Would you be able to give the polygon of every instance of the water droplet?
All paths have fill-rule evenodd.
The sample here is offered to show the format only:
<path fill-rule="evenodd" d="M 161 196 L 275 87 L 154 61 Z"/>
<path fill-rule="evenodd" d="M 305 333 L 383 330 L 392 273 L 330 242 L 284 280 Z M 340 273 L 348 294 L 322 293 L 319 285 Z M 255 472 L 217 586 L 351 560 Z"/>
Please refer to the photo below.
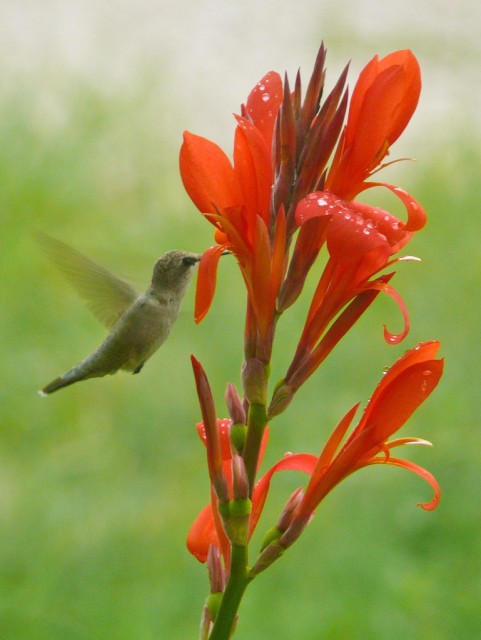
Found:
<path fill-rule="evenodd" d="M 365 236 L 369 236 L 371 234 L 371 230 L 370 229 L 365 227 L 363 230 L 363 233 Z"/>
<path fill-rule="evenodd" d="M 344 215 L 344 219 L 347 221 L 349 221 L 352 217 L 353 216 L 349 213 L 347 211 Z"/>
<path fill-rule="evenodd" d="M 270 100 L 270 94 L 266 93 L 262 94 L 261 98 L 263 102 L 266 102 Z"/>
<path fill-rule="evenodd" d="M 317 199 L 317 203 L 321 206 L 324 206 L 328 204 L 328 202 L 325 198 L 321 197 Z"/>
<path fill-rule="evenodd" d="M 259 82 L 258 87 L 260 91 L 264 91 L 265 89 L 265 85 L 261 83 L 260 84 Z"/>
<path fill-rule="evenodd" d="M 426 370 L 422 372 L 425 377 L 430 377 L 428 376 L 432 375 L 432 371 L 430 370 Z"/>

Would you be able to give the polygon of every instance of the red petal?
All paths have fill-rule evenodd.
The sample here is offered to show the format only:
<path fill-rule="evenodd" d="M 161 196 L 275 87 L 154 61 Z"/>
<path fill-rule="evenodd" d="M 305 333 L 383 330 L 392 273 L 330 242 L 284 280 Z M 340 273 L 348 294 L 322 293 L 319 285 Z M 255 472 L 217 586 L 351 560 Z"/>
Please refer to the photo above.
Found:
<path fill-rule="evenodd" d="M 400 428 L 417 408 L 424 402 L 437 385 L 442 374 L 443 360 L 429 360 L 414 364 L 405 369 L 390 382 L 381 392 L 371 399 L 361 422 L 364 429 L 372 428 L 370 438 L 374 444 L 384 442 Z"/>
<path fill-rule="evenodd" d="M 201 562 L 205 564 L 210 545 L 214 545 L 219 546 L 219 541 L 213 517 L 211 504 L 208 504 L 200 513 L 189 530 L 186 541 L 189 552 Z"/>
<path fill-rule="evenodd" d="M 317 461 L 317 457 L 311 454 L 296 454 L 288 453 L 268 470 L 264 476 L 259 480 L 255 486 L 253 494 L 253 501 L 250 525 L 250 535 L 253 532 L 261 514 L 267 497 L 272 477 L 277 471 L 291 470 L 300 471 L 310 475 L 313 471 Z"/>
<path fill-rule="evenodd" d="M 418 505 L 425 510 L 430 511 L 434 510 L 438 506 L 440 498 L 440 487 L 434 476 L 424 468 L 412 462 L 402 459 L 390 457 L 387 462 L 379 458 L 374 458 L 367 463 L 368 465 L 379 464 L 386 464 L 400 467 L 417 474 L 419 476 L 429 484 L 434 489 L 434 497 L 427 503 L 418 503 Z"/>
<path fill-rule="evenodd" d="M 249 116 L 256 127 L 261 133 L 268 149 L 271 149 L 274 125 L 283 97 L 282 79 L 277 72 L 270 71 L 259 81 L 249 95 L 247 101 L 245 108 L 245 113 Z"/>
<path fill-rule="evenodd" d="M 237 116 L 238 127 L 236 131 L 234 158 L 234 171 L 242 190 L 249 216 L 261 215 L 265 223 L 268 223 L 269 218 L 271 191 L 273 180 L 273 173 L 270 148 L 268 148 L 259 130 L 250 122 L 244 118 Z M 251 209 L 247 207 L 249 191 L 256 193 L 256 201 Z M 253 165 L 245 172 L 246 166 L 249 162 Z M 246 144 L 240 144 L 243 137 Z"/>
<path fill-rule="evenodd" d="M 391 243 L 393 246 L 393 253 L 398 251 L 404 246 L 411 236 L 411 232 L 419 230 L 425 226 L 427 217 L 424 209 L 421 204 L 402 188 L 386 183 L 370 182 L 366 182 L 361 185 L 357 191 L 359 193 L 371 187 L 385 187 L 394 193 L 402 202 L 406 209 L 408 216 L 407 222 L 397 221 L 397 226 L 393 220 L 393 231 L 396 232 L 402 231 L 408 237 L 404 241 L 402 234 L 397 244 Z M 391 232 L 390 239 L 394 237 Z"/>
<path fill-rule="evenodd" d="M 417 61 L 410 50 L 394 52 L 379 60 L 377 56 L 368 63 L 361 73 L 353 91 L 348 119 L 346 139 L 348 147 L 354 143 L 359 148 L 371 147 L 371 157 L 386 138 L 391 146 L 406 127 L 418 103 L 421 87 L 420 69 Z"/>
<path fill-rule="evenodd" d="M 440 341 L 426 341 L 419 344 L 408 351 L 395 362 L 388 370 L 376 388 L 371 398 L 371 402 L 375 402 L 377 398 L 390 383 L 397 378 L 400 373 L 415 364 L 429 361 L 434 359 L 440 347 Z"/>
<path fill-rule="evenodd" d="M 224 248 L 223 246 L 215 245 L 204 252 L 200 261 L 197 279 L 194 319 L 198 325 L 206 315 L 211 305 L 214 296 L 216 285 L 216 277 L 218 262 Z"/>
<path fill-rule="evenodd" d="M 387 294 L 396 302 L 401 312 L 404 325 L 403 329 L 400 333 L 396 334 L 391 333 L 384 324 L 384 339 L 390 344 L 398 344 L 406 337 L 409 332 L 410 326 L 409 314 L 405 303 L 397 290 L 387 283 L 379 279 L 377 281 L 369 283 L 365 288 L 365 290 L 377 290 Z"/>
<path fill-rule="evenodd" d="M 213 213 L 217 210 L 222 210 L 224 207 L 238 205 L 241 201 L 239 190 L 235 181 L 233 168 L 229 160 L 223 151 L 217 145 L 203 137 L 197 136 L 188 132 L 184 132 L 184 140 L 180 153 L 180 170 L 183 183 L 189 195 L 198 209 L 203 213 Z"/>
<path fill-rule="evenodd" d="M 405 128 L 413 114 L 419 98 L 421 83 L 419 66 L 416 59 L 410 51 L 397 51 L 380 60 L 376 57 L 368 63 L 360 75 L 353 92 L 347 124 L 333 162 L 326 184 L 334 192 L 346 198 L 350 199 L 358 193 L 361 184 L 386 155 L 389 149 Z"/>

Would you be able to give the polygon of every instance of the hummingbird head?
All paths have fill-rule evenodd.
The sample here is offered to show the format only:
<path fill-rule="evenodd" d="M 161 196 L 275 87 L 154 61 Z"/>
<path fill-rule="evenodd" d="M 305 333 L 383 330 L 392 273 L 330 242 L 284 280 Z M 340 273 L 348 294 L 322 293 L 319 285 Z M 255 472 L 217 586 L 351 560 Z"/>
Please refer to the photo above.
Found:
<path fill-rule="evenodd" d="M 153 289 L 163 290 L 167 289 L 182 294 L 192 279 L 196 266 L 202 255 L 183 251 L 173 250 L 162 255 L 157 261 L 154 266 L 152 281 L 151 285 Z"/>

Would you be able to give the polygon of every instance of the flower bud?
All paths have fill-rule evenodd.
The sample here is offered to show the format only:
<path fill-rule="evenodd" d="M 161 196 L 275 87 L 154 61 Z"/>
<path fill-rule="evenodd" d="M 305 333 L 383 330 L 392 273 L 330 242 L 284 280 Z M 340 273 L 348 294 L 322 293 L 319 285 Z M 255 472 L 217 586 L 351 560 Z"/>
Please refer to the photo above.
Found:
<path fill-rule="evenodd" d="M 225 576 L 223 566 L 222 567 L 221 555 L 219 547 L 211 544 L 209 548 L 207 559 L 207 566 L 209 575 L 210 589 L 211 593 L 214 594 L 223 592 L 225 587 Z M 215 615 L 211 617 L 215 620 Z"/>
<path fill-rule="evenodd" d="M 298 487 L 291 495 L 285 505 L 278 522 L 276 527 L 280 532 L 284 533 L 288 529 L 292 522 L 293 516 L 297 507 L 302 499 L 304 494 L 303 487 Z"/>
<path fill-rule="evenodd" d="M 281 413 L 288 407 L 294 396 L 294 391 L 291 386 L 292 385 L 281 383 L 274 392 L 267 414 L 269 419 Z"/>
<path fill-rule="evenodd" d="M 233 424 L 246 424 L 246 416 L 243 404 L 235 387 L 232 383 L 229 383 L 226 388 L 225 399 L 229 413 L 231 419 Z"/>

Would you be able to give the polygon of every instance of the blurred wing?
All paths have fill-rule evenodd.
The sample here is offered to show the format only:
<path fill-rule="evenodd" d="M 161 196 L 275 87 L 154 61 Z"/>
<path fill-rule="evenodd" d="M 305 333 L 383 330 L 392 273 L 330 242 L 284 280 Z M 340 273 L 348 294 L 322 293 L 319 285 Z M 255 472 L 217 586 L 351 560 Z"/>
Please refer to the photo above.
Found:
<path fill-rule="evenodd" d="M 86 302 L 92 313 L 110 330 L 126 309 L 131 306 L 139 294 L 132 286 L 128 283 L 66 244 L 42 233 L 37 233 L 34 238 L 53 262 Z"/>

